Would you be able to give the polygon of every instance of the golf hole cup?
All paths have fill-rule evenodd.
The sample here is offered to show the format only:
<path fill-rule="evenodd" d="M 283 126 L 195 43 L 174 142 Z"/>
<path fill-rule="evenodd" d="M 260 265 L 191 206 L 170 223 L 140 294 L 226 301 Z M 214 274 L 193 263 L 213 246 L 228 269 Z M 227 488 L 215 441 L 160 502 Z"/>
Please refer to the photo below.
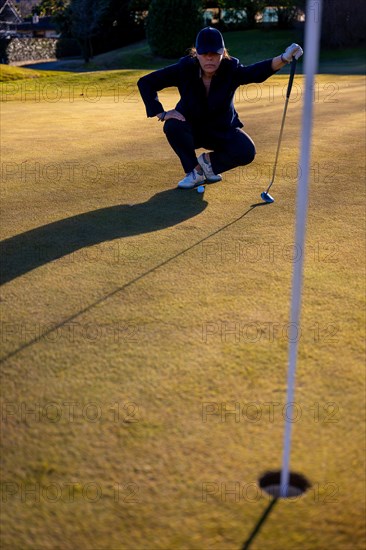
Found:
<path fill-rule="evenodd" d="M 281 471 L 271 471 L 273 472 L 268 472 L 261 476 L 259 480 L 259 484 L 260 488 L 273 498 L 279 498 L 281 495 Z M 308 480 L 301 474 L 290 472 L 290 475 L 286 498 L 297 497 L 306 492 L 311 486 Z"/>

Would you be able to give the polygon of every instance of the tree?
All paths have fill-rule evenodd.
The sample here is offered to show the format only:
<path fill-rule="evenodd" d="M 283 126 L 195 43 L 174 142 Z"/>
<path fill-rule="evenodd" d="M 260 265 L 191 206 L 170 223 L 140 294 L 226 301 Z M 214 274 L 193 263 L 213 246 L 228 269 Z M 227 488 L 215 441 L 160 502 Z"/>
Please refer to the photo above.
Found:
<path fill-rule="evenodd" d="M 75 51 L 75 39 L 81 50 L 86 63 L 93 55 L 109 51 L 144 38 L 145 34 L 145 26 L 146 8 L 148 8 L 148 0 L 42 0 L 39 7 L 45 12 L 53 11 L 53 19 L 61 33 L 60 50 L 67 51 L 66 55 L 78 55 Z M 55 10 L 55 6 L 61 4 L 62 1 L 65 5 L 64 9 L 59 11 Z"/>
<path fill-rule="evenodd" d="M 365 44 L 366 13 L 364 0 L 352 0 L 352 2 L 344 2 L 344 0 L 324 0 L 323 4 L 322 21 L 322 45 L 330 48 L 353 47 L 357 47 Z"/>
<path fill-rule="evenodd" d="M 239 0 L 239 2 L 242 6 L 242 9 L 245 9 L 247 17 L 247 25 L 251 28 L 255 27 L 256 23 L 256 15 L 264 10 L 267 4 L 266 0 Z"/>
<path fill-rule="evenodd" d="M 291 27 L 298 17 L 302 10 L 304 2 L 291 0 L 271 0 L 271 6 L 274 7 L 277 14 L 278 20 L 278 27 L 282 29 L 287 29 Z"/>
<path fill-rule="evenodd" d="M 85 63 L 88 63 L 92 55 L 92 45 L 91 38 L 97 34 L 101 19 L 108 8 L 109 4 L 109 0 L 72 0 L 69 7 L 71 20 L 71 30 L 72 34 L 78 41 L 80 45 Z"/>
<path fill-rule="evenodd" d="M 41 16 L 51 16 L 55 17 L 63 13 L 68 5 L 70 0 L 41 0 L 41 2 L 32 8 L 32 13 Z"/>
<path fill-rule="evenodd" d="M 141 11 L 145 11 L 149 10 L 150 0 L 129 0 L 129 8 L 133 11 L 137 12 Z"/>
<path fill-rule="evenodd" d="M 132 43 L 145 37 L 145 19 L 149 4 L 147 0 L 109 0 L 108 8 L 101 17 L 99 25 L 98 33 L 92 40 L 95 49 L 98 53 L 118 48 L 127 44 Z"/>
<path fill-rule="evenodd" d="M 185 54 L 188 47 L 193 45 L 197 33 L 203 25 L 202 10 L 202 0 L 152 0 L 149 8 L 149 12 L 147 22 L 147 34 L 148 42 L 153 53 L 167 58 L 172 58 L 181 56 Z"/>

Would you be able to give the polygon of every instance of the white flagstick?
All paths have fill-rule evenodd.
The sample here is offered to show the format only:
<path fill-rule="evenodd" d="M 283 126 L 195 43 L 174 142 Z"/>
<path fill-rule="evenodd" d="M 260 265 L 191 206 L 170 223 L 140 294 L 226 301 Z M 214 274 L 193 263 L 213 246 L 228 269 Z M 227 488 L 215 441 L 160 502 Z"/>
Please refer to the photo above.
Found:
<path fill-rule="evenodd" d="M 294 265 L 292 289 L 290 336 L 288 355 L 287 406 L 288 416 L 286 415 L 282 466 L 280 486 L 280 497 L 287 497 L 289 482 L 289 466 L 291 446 L 291 433 L 293 413 L 296 365 L 298 345 L 298 331 L 300 318 L 305 240 L 308 199 L 308 186 L 310 167 L 313 107 L 314 76 L 317 69 L 319 50 L 322 0 L 308 0 L 307 5 L 305 25 L 304 67 L 306 76 L 304 104 L 302 118 L 302 135 L 300 169 L 297 197 L 296 232 L 295 242 L 297 250 L 301 251 L 300 259 Z"/>

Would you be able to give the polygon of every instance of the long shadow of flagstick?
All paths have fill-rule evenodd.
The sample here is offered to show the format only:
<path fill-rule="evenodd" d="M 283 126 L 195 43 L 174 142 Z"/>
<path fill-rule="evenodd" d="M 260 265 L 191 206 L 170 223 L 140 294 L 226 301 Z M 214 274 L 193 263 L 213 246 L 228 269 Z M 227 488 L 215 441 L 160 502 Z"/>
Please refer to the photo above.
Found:
<path fill-rule="evenodd" d="M 244 543 L 241 549 L 242 550 L 247 550 L 251 547 L 250 546 L 258 534 L 262 526 L 266 521 L 273 508 L 276 504 L 278 500 L 278 498 L 273 498 L 269 503 L 269 504 L 258 521 L 249 537 Z"/>

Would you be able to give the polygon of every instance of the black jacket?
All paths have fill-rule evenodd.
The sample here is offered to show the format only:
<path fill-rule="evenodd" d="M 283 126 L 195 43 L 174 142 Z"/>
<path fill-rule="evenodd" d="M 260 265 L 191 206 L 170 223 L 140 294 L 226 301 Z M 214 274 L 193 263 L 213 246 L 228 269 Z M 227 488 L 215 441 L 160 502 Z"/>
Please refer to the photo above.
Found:
<path fill-rule="evenodd" d="M 252 83 L 259 83 L 264 81 L 275 73 L 271 67 L 271 59 L 247 66 L 242 65 L 237 58 L 223 59 L 215 75 L 212 80 L 208 97 L 201 76 L 201 70 L 197 58 L 187 56 L 180 59 L 178 63 L 174 64 L 153 72 L 139 79 L 138 84 L 141 95 L 146 107 L 147 117 L 153 117 L 165 110 L 159 100 L 157 92 L 168 87 L 178 87 L 181 98 L 175 108 L 194 126 L 203 124 L 207 127 L 221 130 L 243 126 L 234 107 L 234 95 L 236 90 L 240 85 Z"/>

